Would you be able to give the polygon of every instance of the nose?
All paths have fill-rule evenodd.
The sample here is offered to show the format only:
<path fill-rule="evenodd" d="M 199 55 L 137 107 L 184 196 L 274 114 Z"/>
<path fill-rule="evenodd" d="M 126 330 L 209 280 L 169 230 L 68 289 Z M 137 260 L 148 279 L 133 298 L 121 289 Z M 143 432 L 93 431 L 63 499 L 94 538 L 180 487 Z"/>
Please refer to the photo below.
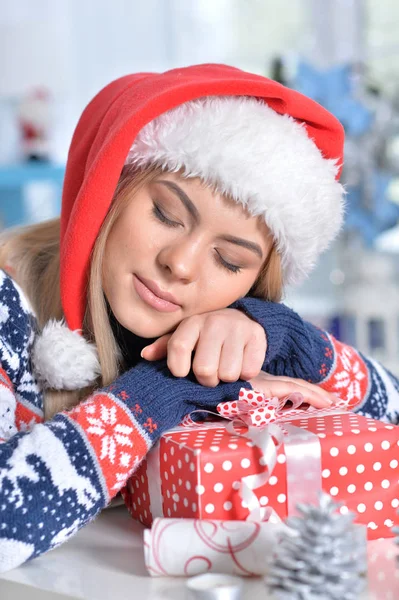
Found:
<path fill-rule="evenodd" d="M 159 264 L 163 269 L 168 270 L 175 278 L 189 282 L 194 281 L 198 276 L 200 270 L 201 256 L 203 259 L 203 250 L 199 244 L 188 239 L 184 240 L 180 239 L 172 244 L 169 244 L 158 252 L 158 260 Z"/>

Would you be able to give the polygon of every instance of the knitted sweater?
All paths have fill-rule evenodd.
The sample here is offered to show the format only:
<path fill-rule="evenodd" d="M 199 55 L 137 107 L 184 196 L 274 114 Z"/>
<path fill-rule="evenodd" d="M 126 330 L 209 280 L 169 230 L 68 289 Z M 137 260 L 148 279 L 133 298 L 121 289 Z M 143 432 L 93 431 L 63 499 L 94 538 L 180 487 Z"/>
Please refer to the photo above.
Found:
<path fill-rule="evenodd" d="M 29 358 L 34 336 L 34 316 L 21 290 L 9 276 L 0 271 L 0 419 L 3 441 L 0 445 L 0 571 L 6 571 L 40 555 L 64 542 L 83 526 L 95 518 L 125 484 L 149 450 L 164 431 L 179 423 L 186 414 L 197 408 L 215 408 L 220 401 L 237 398 L 241 387 L 252 388 L 248 382 L 221 383 L 214 388 L 203 387 L 196 381 L 192 371 L 186 378 L 176 378 L 169 372 L 165 360 L 152 363 L 141 360 L 107 387 L 98 390 L 72 410 L 62 412 L 43 424 L 43 395 L 31 370 Z M 245 298 L 230 306 L 242 310 L 262 324 L 267 332 L 268 346 L 263 368 L 268 371 L 308 379 L 338 393 L 348 407 L 377 418 L 396 421 L 399 408 L 399 382 L 374 361 L 367 360 L 354 350 L 338 342 L 326 333 L 303 321 L 292 311 L 281 305 L 250 298 Z"/>

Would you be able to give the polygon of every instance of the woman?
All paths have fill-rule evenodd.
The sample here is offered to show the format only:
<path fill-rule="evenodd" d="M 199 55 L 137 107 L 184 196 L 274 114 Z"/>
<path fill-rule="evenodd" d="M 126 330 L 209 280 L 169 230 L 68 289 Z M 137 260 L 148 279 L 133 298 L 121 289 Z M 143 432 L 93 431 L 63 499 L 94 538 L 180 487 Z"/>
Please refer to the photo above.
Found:
<path fill-rule="evenodd" d="M 5 237 L 1 260 L 4 270 L 0 284 L 0 296 L 3 307 L 0 332 L 3 440 L 0 449 L 0 570 L 7 570 L 54 548 L 95 517 L 121 489 L 159 436 L 196 408 L 214 409 L 220 401 L 237 398 L 241 386 L 280 396 L 299 391 L 306 402 L 320 408 L 334 403 L 386 420 L 399 401 L 398 381 L 379 365 L 306 322 L 280 302 L 284 285 L 300 281 L 341 228 L 344 193 L 339 182 L 344 133 L 338 121 L 315 102 L 270 80 L 222 65 L 200 65 L 158 74 L 129 75 L 111 83 L 96 96 L 84 111 L 72 139 L 64 186 L 61 220 L 45 223 Z"/>

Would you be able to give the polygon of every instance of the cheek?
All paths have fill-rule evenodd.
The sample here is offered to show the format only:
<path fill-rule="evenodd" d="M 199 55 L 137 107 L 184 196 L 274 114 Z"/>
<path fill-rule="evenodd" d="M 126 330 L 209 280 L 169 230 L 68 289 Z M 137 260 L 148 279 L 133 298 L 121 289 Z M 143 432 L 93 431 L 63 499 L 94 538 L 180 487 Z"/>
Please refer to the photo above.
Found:
<path fill-rule="evenodd" d="M 245 296 L 251 288 L 255 279 L 255 275 L 234 275 L 224 274 L 214 267 L 212 271 L 212 276 L 209 276 L 209 272 L 205 272 L 203 280 L 198 290 L 196 309 L 199 312 L 208 312 L 225 308 L 241 297 Z"/>
<path fill-rule="evenodd" d="M 106 243 L 103 262 L 103 271 L 106 276 L 112 276 L 112 275 L 121 263 L 121 259 L 124 254 L 124 244 L 122 239 L 112 233 L 108 238 Z"/>
<path fill-rule="evenodd" d="M 123 223 L 120 223 L 111 233 L 107 241 L 106 252 L 108 255 L 108 262 L 114 264 L 116 267 L 130 262 L 141 253 L 148 253 L 149 239 L 144 227 L 131 226 L 127 220 Z"/>

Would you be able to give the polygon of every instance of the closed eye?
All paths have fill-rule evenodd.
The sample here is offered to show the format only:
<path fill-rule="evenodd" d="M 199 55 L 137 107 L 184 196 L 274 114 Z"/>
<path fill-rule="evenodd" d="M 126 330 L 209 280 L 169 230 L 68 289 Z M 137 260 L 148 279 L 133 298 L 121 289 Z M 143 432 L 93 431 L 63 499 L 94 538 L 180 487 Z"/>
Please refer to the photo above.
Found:
<path fill-rule="evenodd" d="M 158 221 L 160 221 L 171 227 L 177 227 L 181 225 L 180 223 L 171 220 L 166 217 L 156 204 L 153 205 L 152 213 Z"/>
<path fill-rule="evenodd" d="M 154 202 L 153 206 L 152 211 L 153 216 L 159 221 L 163 223 L 167 226 L 175 228 L 180 226 L 181 224 L 177 222 L 171 220 L 167 218 L 157 205 Z M 241 272 L 242 268 L 236 265 L 234 265 L 224 260 L 217 250 L 216 251 L 218 258 L 215 263 L 220 267 L 220 266 L 226 270 L 230 273 L 237 273 Z"/>

